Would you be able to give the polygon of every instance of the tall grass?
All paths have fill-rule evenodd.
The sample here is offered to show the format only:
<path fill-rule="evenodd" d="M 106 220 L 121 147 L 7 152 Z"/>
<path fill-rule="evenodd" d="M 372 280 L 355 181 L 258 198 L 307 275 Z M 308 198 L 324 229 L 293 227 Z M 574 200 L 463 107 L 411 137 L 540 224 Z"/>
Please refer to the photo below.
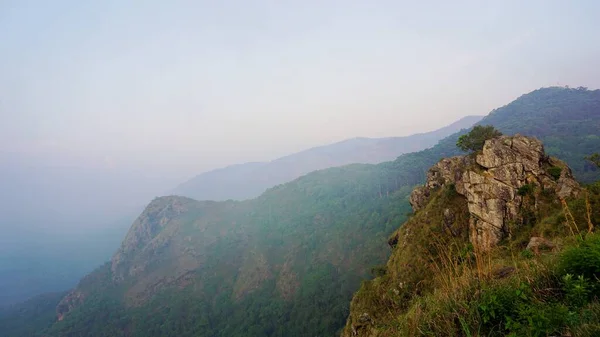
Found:
<path fill-rule="evenodd" d="M 426 295 L 415 299 L 410 309 L 396 318 L 399 323 L 401 336 L 505 336 L 545 336 L 551 333 L 559 333 L 569 335 L 589 335 L 590 331 L 597 332 L 594 317 L 600 318 L 600 304 L 593 297 L 575 309 L 568 306 L 565 286 L 557 267 L 564 258 L 560 253 L 550 253 L 533 258 L 506 247 L 499 247 L 491 252 L 474 249 L 465 251 L 465 244 L 456 241 L 450 242 L 440 236 L 433 236 L 432 240 L 437 256 L 430 256 L 430 267 L 433 272 L 432 291 Z M 565 221 L 571 235 L 565 239 L 568 247 L 578 247 L 589 235 L 592 239 L 594 226 L 591 220 L 592 207 L 586 206 L 588 224 L 586 233 L 581 232 L 566 202 L 562 202 Z M 509 270 L 509 275 L 501 278 L 496 272 L 502 268 Z"/>

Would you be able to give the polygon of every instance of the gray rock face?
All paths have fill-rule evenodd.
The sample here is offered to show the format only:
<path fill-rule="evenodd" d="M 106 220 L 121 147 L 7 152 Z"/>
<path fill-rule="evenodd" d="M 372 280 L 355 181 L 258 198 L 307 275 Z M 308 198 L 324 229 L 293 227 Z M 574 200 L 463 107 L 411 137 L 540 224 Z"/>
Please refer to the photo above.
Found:
<path fill-rule="evenodd" d="M 566 198 L 576 196 L 581 190 L 578 183 L 573 179 L 570 168 L 559 160 L 546 156 L 541 142 L 534 138 L 517 135 L 511 137 L 504 136 L 486 141 L 483 150 L 473 158 L 472 156 L 455 157 L 441 160 L 429 170 L 426 184 L 411 193 L 410 202 L 415 211 L 424 208 L 432 191 L 447 184 L 454 184 L 457 192 L 467 198 L 470 215 L 469 231 L 472 244 L 479 249 L 487 251 L 508 235 L 508 223 L 518 224 L 522 221 L 520 213 L 524 196 L 518 190 L 527 184 L 534 190 L 552 190 L 558 198 Z M 556 179 L 546 171 L 551 167 L 561 168 L 560 177 Z"/>
<path fill-rule="evenodd" d="M 155 198 L 133 224 L 123 242 L 120 248 L 113 257 L 111 261 L 112 265 L 111 268 L 113 275 L 113 279 L 117 281 L 121 280 L 127 276 L 132 276 L 142 271 L 146 267 L 142 264 L 135 264 L 131 265 L 129 258 L 135 255 L 135 253 L 143 249 L 147 246 L 153 246 L 161 243 L 154 241 L 157 236 L 173 218 L 185 212 L 189 203 L 194 201 L 185 197 L 172 196 Z"/>
<path fill-rule="evenodd" d="M 427 179 L 425 185 L 414 189 L 409 197 L 409 201 L 414 211 L 418 211 L 426 206 L 432 190 L 434 190 L 448 183 L 457 182 L 462 180 L 462 173 L 472 161 L 469 157 L 463 156 L 457 156 L 459 157 L 444 158 L 430 168 L 427 174 Z M 460 194 L 464 194 L 464 190 L 462 190 L 462 186 L 456 185 L 457 190 Z"/>

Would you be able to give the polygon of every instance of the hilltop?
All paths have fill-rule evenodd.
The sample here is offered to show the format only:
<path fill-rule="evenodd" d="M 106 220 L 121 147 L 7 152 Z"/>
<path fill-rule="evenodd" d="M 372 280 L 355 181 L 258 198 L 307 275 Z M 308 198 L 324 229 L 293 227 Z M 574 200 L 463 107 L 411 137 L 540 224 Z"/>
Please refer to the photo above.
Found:
<path fill-rule="evenodd" d="M 482 150 L 474 154 L 443 159 L 429 169 L 425 185 L 414 189 L 409 198 L 415 214 L 391 236 L 388 242 L 393 251 L 386 265 L 378 267 L 378 277 L 363 284 L 353 298 L 350 315 L 342 336 L 406 336 L 429 335 L 460 336 L 480 335 L 495 336 L 595 335 L 599 332 L 600 304 L 597 300 L 598 292 L 597 266 L 600 249 L 600 238 L 594 232 L 596 224 L 600 224 L 600 183 L 584 189 L 573 179 L 570 168 L 562 161 L 546 155 L 542 143 L 536 139 L 517 135 L 487 140 Z"/>

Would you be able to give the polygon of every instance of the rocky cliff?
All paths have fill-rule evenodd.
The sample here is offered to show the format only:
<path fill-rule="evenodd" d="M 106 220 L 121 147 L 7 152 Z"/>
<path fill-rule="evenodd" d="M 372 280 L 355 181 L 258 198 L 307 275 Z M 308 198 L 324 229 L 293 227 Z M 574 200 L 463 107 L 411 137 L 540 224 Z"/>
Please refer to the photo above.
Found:
<path fill-rule="evenodd" d="M 582 189 L 572 176 L 571 171 L 564 162 L 546 155 L 542 143 L 537 139 L 518 135 L 500 137 L 486 141 L 483 150 L 473 154 L 443 159 L 428 170 L 426 183 L 412 192 L 409 201 L 415 212 L 413 217 L 391 236 L 388 243 L 394 250 L 380 277 L 365 283 L 353 298 L 351 310 L 343 336 L 387 336 L 410 335 L 415 332 L 405 333 L 411 328 L 399 317 L 423 308 L 413 307 L 415 300 L 426 294 L 434 293 L 439 285 L 439 273 L 450 264 L 455 267 L 464 262 L 473 251 L 477 254 L 494 254 L 494 248 L 518 237 L 525 242 L 516 242 L 517 249 L 524 249 L 531 237 L 544 231 L 535 227 L 549 210 L 560 211 L 563 200 L 574 198 L 581 194 Z M 500 265 L 496 269 L 490 267 L 490 275 L 508 276 L 514 268 L 510 266 Z M 549 246 L 554 246 L 550 240 L 535 238 Z"/>
<path fill-rule="evenodd" d="M 172 239 L 181 228 L 181 216 L 204 205 L 192 199 L 176 196 L 157 197 L 149 204 L 132 225 L 121 246 L 109 262 L 81 280 L 78 286 L 66 295 L 56 308 L 57 318 L 60 322 L 70 311 L 83 304 L 87 297 L 92 293 L 103 292 L 110 288 L 119 287 L 122 282 L 127 281 L 129 288 L 126 294 L 128 304 L 138 304 L 166 285 L 184 282 L 189 278 L 189 270 L 195 268 L 202 260 L 196 259 L 192 256 L 178 256 L 170 261 L 169 272 L 156 273 L 156 265 L 159 261 L 169 258 L 169 248 L 178 242 Z"/>
<path fill-rule="evenodd" d="M 566 164 L 555 158 L 548 157 L 545 153 L 543 145 L 539 140 L 519 135 L 511 136 L 504 136 L 487 141 L 482 151 L 474 155 L 449 158 L 441 160 L 429 170 L 426 184 L 414 190 L 410 197 L 410 202 L 416 212 L 422 209 L 428 201 L 428 197 L 434 190 L 451 184 L 456 192 L 467 199 L 470 216 L 469 225 L 470 239 L 474 247 L 487 251 L 510 234 L 509 224 L 519 224 L 524 222 L 522 207 L 527 195 L 531 193 L 552 191 L 560 199 L 578 196 L 581 189 L 573 177 L 571 171 Z"/>
<path fill-rule="evenodd" d="M 123 280 L 126 276 L 134 276 L 143 271 L 145 267 L 144 263 L 133 264 L 130 260 L 140 253 L 144 250 L 156 249 L 164 240 L 157 239 L 160 233 L 166 228 L 170 230 L 174 230 L 173 226 L 166 226 L 181 214 L 189 210 L 191 204 L 197 203 L 195 200 L 183 197 L 175 196 L 168 196 L 154 199 L 132 225 L 129 231 L 119 249 L 114 255 L 111 261 L 111 268 L 113 275 L 115 281 Z"/>

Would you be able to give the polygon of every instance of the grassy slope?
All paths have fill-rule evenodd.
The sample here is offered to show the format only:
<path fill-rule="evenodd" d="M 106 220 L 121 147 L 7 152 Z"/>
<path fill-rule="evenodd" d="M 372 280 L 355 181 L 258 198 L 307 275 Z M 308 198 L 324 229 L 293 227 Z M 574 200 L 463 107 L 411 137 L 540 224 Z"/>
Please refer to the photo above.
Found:
<path fill-rule="evenodd" d="M 600 235 L 594 234 L 586 235 L 588 228 L 588 213 L 592 224 L 600 224 L 600 182 L 588 187 L 588 209 L 585 197 L 570 202 L 569 208 L 575 219 L 570 226 L 565 225 L 566 217 L 561 204 L 538 192 L 535 197 L 538 207 L 535 223 L 515 229 L 511 238 L 506 240 L 489 255 L 475 254 L 468 240 L 468 212 L 465 199 L 446 186 L 432 196 L 428 205 L 413 216 L 394 235 L 400 239 L 380 277 L 364 282 L 353 298 L 350 317 L 343 336 L 353 336 L 353 329 L 360 336 L 505 336 L 543 336 L 567 332 L 573 335 L 594 336 L 600 332 L 600 327 L 597 323 L 600 316 L 600 283 L 596 277 L 600 274 Z M 552 239 L 561 251 L 546 252 L 538 256 L 525 249 L 530 236 L 541 236 Z M 443 212 L 450 208 L 456 216 L 452 231 L 444 227 Z M 511 276 L 504 278 L 496 277 L 506 267 L 515 268 Z M 571 280 L 566 280 L 569 273 L 573 275 Z M 584 264 L 582 268 L 573 268 L 579 264 Z"/>

